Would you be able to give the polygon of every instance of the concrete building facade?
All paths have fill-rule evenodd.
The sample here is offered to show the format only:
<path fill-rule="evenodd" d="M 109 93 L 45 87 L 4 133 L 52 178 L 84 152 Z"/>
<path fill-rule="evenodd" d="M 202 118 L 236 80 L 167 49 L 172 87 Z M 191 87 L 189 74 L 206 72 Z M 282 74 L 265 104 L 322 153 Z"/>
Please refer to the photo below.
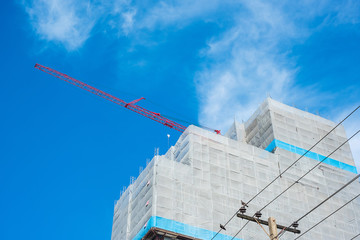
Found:
<path fill-rule="evenodd" d="M 219 229 L 219 223 L 224 224 L 241 206 L 241 200 L 248 201 L 334 127 L 335 123 L 320 117 L 283 104 L 269 98 L 264 101 L 246 123 L 235 122 L 224 136 L 190 125 L 165 155 L 155 156 L 138 177 L 121 195 L 115 206 L 113 219 L 112 240 L 166 239 L 211 239 Z M 278 199 L 262 211 L 262 219 L 266 220 L 271 216 L 276 218 L 277 223 L 286 226 L 290 224 L 356 176 L 356 169 L 349 144 L 347 143 Z M 246 214 L 252 215 L 334 150 L 347 139 L 344 128 L 340 125 L 304 157 L 250 203 Z M 356 199 L 336 214 L 302 237 L 304 239 L 332 240 L 339 239 L 348 240 L 360 232 L 360 199 Z M 360 182 L 355 181 L 300 222 L 298 229 L 305 231 L 332 212 L 360 193 Z M 260 227 L 251 221 L 235 239 L 254 240 L 268 238 Z M 215 239 L 220 240 L 231 240 L 246 221 L 235 217 Z M 296 235 L 287 232 L 281 239 L 294 239 Z"/>

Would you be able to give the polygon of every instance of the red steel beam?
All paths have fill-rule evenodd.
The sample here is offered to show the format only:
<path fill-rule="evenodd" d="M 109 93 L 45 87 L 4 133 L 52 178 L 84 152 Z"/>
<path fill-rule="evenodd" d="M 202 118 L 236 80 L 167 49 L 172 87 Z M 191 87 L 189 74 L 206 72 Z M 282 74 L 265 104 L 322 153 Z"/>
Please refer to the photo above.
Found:
<path fill-rule="evenodd" d="M 57 71 L 51 68 L 38 64 L 34 67 L 44 72 L 54 76 L 62 80 L 74 85 L 87 91 L 119 105 L 139 114 L 151 119 L 177 131 L 182 132 L 186 129 L 186 127 L 169 119 L 164 117 L 159 113 L 153 112 L 134 104 L 138 101 L 136 100 L 128 103 L 123 100 L 109 94 L 105 92 L 73 78 L 67 75 Z"/>

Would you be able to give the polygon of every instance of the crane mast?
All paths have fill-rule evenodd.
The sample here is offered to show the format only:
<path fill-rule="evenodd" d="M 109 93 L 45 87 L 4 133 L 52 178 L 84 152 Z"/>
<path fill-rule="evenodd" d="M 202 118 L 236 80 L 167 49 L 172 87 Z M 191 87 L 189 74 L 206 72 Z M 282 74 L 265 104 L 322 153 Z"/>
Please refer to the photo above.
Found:
<path fill-rule="evenodd" d="M 62 80 L 74 85 L 87 91 L 119 105 L 139 114 L 151 119 L 177 131 L 182 132 L 186 129 L 186 127 L 167 118 L 163 116 L 159 113 L 153 112 L 146 109 L 135 104 L 145 98 L 141 98 L 134 100 L 130 102 L 126 102 L 123 100 L 109 94 L 105 92 L 73 78 L 67 75 L 57 71 L 51 68 L 38 64 L 37 63 L 34 67 L 44 72 L 54 76 Z M 220 134 L 220 130 L 215 130 L 216 134 Z"/>

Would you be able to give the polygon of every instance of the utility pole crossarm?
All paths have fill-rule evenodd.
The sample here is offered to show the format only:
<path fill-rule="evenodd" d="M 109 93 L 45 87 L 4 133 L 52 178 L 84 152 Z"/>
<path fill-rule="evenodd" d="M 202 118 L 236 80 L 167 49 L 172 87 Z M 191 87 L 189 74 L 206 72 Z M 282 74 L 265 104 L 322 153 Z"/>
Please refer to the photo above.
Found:
<path fill-rule="evenodd" d="M 255 222 L 259 222 L 259 223 L 264 225 L 269 226 L 269 225 L 268 221 L 263 220 L 259 219 L 256 218 L 256 221 L 254 217 L 249 216 L 239 213 L 238 212 L 237 217 L 250 221 Z M 298 234 L 302 233 L 301 232 L 300 230 L 293 228 L 287 228 L 286 226 L 278 225 L 277 224 L 277 228 L 286 231 L 292 232 Z"/>

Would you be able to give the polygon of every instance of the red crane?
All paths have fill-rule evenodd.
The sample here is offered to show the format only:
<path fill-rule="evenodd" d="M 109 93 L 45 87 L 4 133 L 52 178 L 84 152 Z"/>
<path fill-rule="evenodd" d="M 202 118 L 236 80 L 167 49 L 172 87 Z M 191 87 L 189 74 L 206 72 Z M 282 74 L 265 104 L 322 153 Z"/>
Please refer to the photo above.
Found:
<path fill-rule="evenodd" d="M 127 103 L 123 100 L 109 94 L 103 91 L 89 85 L 73 78 L 67 75 L 45 66 L 36 63 L 34 67 L 44 72 L 54 76 L 60 79 L 76 86 L 92 93 L 108 100 L 115 103 L 128 109 L 144 116 L 160 123 L 168 127 L 176 130 L 183 133 L 186 127 L 167 118 L 163 116 L 159 113 L 153 112 L 139 106 L 135 104 L 144 98 L 142 97 Z M 220 130 L 213 130 L 218 134 L 220 134 Z"/>

